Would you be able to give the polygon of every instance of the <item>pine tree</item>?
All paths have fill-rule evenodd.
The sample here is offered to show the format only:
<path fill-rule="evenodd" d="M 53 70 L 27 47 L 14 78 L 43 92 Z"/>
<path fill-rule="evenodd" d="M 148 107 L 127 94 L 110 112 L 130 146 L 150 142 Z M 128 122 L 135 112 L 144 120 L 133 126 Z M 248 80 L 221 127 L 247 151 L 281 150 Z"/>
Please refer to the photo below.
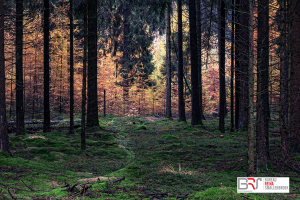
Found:
<path fill-rule="evenodd" d="M 172 116 L 171 111 L 171 44 L 170 40 L 171 32 L 170 21 L 171 5 L 169 5 L 167 6 L 166 17 L 166 57 L 167 75 L 166 100 L 166 117 L 169 118 Z"/>
<path fill-rule="evenodd" d="M 1 117 L 0 124 L 0 151 L 4 151 L 9 152 L 9 143 L 7 129 L 6 110 L 6 105 L 5 100 L 6 102 L 5 95 L 5 66 L 4 47 L 4 13 L 3 0 L 0 0 L 0 27 L 2 27 L 0 30 L 0 119 Z"/>
<path fill-rule="evenodd" d="M 74 134 L 74 58 L 73 51 L 74 47 L 73 36 L 74 27 L 73 29 L 73 0 L 70 0 L 70 8 L 69 12 L 70 22 L 70 128 L 69 132 L 70 134 Z"/>
<path fill-rule="evenodd" d="M 25 129 L 24 120 L 24 114 L 23 93 L 23 0 L 16 0 L 16 106 L 17 126 L 17 135 L 25 134 L 25 132 L 24 127 Z"/>

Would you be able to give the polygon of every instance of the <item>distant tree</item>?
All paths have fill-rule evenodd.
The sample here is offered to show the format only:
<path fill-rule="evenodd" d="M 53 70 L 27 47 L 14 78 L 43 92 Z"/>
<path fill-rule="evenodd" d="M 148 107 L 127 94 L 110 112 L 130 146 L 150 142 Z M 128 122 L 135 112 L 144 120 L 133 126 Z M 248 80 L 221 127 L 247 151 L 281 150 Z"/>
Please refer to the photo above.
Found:
<path fill-rule="evenodd" d="M 73 48 L 74 50 L 73 33 L 74 30 L 73 25 L 73 0 L 70 0 L 70 8 L 69 12 L 70 24 L 70 128 L 69 132 L 70 134 L 74 134 L 74 55 Z"/>
<path fill-rule="evenodd" d="M 129 55 L 129 37 L 130 29 L 129 31 L 130 26 L 129 17 L 130 13 L 129 6 L 126 2 L 124 2 L 123 7 L 123 55 L 122 62 L 123 68 L 122 66 L 123 73 L 122 71 L 123 77 L 123 92 L 124 108 L 124 112 L 125 116 L 129 111 L 128 98 L 128 83 L 129 63 L 130 62 Z"/>
<path fill-rule="evenodd" d="M 190 44 L 191 64 L 191 75 L 192 95 L 192 119 L 191 124 L 194 125 L 201 124 L 201 115 L 199 107 L 198 83 L 198 63 L 197 42 L 197 35 L 196 14 L 196 7 L 195 0 L 189 0 L 189 17 L 190 37 Z"/>
<path fill-rule="evenodd" d="M 87 125 L 88 127 L 97 126 L 99 125 L 98 116 L 98 108 L 97 87 L 97 1 L 93 0 L 88 0 L 88 95 L 87 116 Z"/>
<path fill-rule="evenodd" d="M 83 59 L 83 70 L 82 93 L 82 103 L 81 110 L 82 114 L 81 121 L 81 149 L 84 150 L 85 150 L 86 146 L 85 139 L 85 119 L 86 113 L 85 115 L 86 109 L 86 73 L 87 55 L 87 15 L 87 1 L 89 0 L 84 0 L 84 6 L 83 4 L 84 14 L 84 37 L 83 54 L 84 52 Z"/>
<path fill-rule="evenodd" d="M 23 0 L 16 0 L 16 107 L 17 131 L 17 135 L 25 134 L 25 132 L 24 127 L 25 129 L 24 120 L 24 114 L 23 93 Z"/>
<path fill-rule="evenodd" d="M 257 51 L 257 98 L 256 109 L 257 113 L 256 144 L 257 172 L 269 170 L 270 168 L 269 142 L 269 120 L 270 116 L 269 105 L 269 92 L 268 87 L 269 73 L 268 68 L 269 70 L 269 0 L 258 0 L 258 28 Z"/>
<path fill-rule="evenodd" d="M 185 110 L 185 104 L 183 94 L 183 46 L 182 39 L 183 35 L 182 30 L 182 0 L 178 0 L 178 97 L 179 101 L 178 103 L 179 121 L 186 121 Z"/>
<path fill-rule="evenodd" d="M 300 28 L 300 5 L 299 1 L 290 1 L 290 6 L 291 10 L 290 17 L 291 15 L 290 32 L 290 37 L 291 42 L 290 44 L 291 58 L 290 81 L 290 107 L 291 105 L 290 114 L 290 139 L 289 137 L 290 146 L 294 152 L 300 152 L 300 141 L 299 143 L 300 137 L 300 101 L 299 97 L 300 93 L 299 89 L 300 87 L 300 72 L 299 68 L 300 64 L 300 54 L 299 56 L 300 48 L 300 40 L 299 36 Z"/>
<path fill-rule="evenodd" d="M 169 118 L 172 116 L 171 109 L 171 45 L 170 38 L 171 34 L 170 19 L 171 9 L 171 5 L 169 5 L 167 6 L 166 17 L 166 63 L 167 73 L 166 96 L 166 117 Z"/>
<path fill-rule="evenodd" d="M 50 71 L 49 62 L 50 58 L 49 51 L 49 41 L 50 37 L 49 26 L 50 25 L 49 21 L 50 11 L 49 4 L 49 0 L 44 0 L 44 123 L 43 132 L 47 132 L 50 131 L 50 101 L 49 103 L 50 97 L 49 93 L 50 87 L 49 88 L 50 78 Z"/>
<path fill-rule="evenodd" d="M 219 0 L 218 4 L 219 26 L 218 43 L 219 41 L 219 91 L 220 89 L 219 96 L 219 130 L 223 133 L 225 133 L 225 109 L 226 103 L 225 82 L 225 4 L 224 0 Z"/>
<path fill-rule="evenodd" d="M 9 152 L 9 142 L 7 130 L 6 110 L 6 105 L 5 100 L 6 102 L 5 95 L 5 66 L 4 47 L 4 9 L 3 0 L 0 0 L 0 27 L 2 27 L 0 30 L 0 119 L 1 117 L 0 124 L 0 151 L 4 151 Z"/>

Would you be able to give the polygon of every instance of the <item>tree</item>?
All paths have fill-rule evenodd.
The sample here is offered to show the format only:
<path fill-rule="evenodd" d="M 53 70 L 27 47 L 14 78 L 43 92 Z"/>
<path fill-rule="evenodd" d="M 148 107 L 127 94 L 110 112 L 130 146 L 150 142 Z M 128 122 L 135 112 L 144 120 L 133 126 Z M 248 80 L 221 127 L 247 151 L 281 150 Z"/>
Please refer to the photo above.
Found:
<path fill-rule="evenodd" d="M 230 132 L 233 132 L 234 130 L 234 60 L 234 47 L 235 43 L 234 41 L 235 23 L 235 0 L 232 0 L 232 5 L 231 10 L 232 8 L 231 15 L 232 20 L 231 25 L 232 29 L 231 30 L 231 68 L 230 85 L 230 100 L 231 104 L 230 109 L 231 119 L 230 128 Z"/>
<path fill-rule="evenodd" d="M 88 95 L 87 116 L 87 125 L 88 127 L 97 126 L 99 125 L 98 116 L 98 108 L 97 87 L 97 1 L 93 0 L 88 0 Z"/>
<path fill-rule="evenodd" d="M 183 55 L 182 36 L 183 36 L 182 31 L 182 0 L 178 0 L 178 101 L 179 121 L 186 121 L 185 110 L 185 104 L 183 94 Z"/>
<path fill-rule="evenodd" d="M 89 0 L 84 0 L 84 37 L 83 54 L 84 52 L 83 59 L 83 75 L 82 80 L 83 78 L 82 89 L 82 103 L 81 110 L 82 114 L 81 121 L 81 149 L 84 150 L 85 150 L 86 146 L 85 141 L 85 119 L 86 101 L 86 73 L 87 55 L 87 15 L 87 1 Z"/>
<path fill-rule="evenodd" d="M 50 131 L 50 107 L 49 96 L 50 98 L 49 92 L 50 72 L 49 61 L 50 57 L 49 52 L 49 38 L 50 34 L 49 29 L 49 17 L 50 13 L 49 4 L 49 0 L 44 0 L 44 121 L 43 132 L 46 132 Z"/>
<path fill-rule="evenodd" d="M 249 6 L 249 0 L 240 0 L 239 13 L 240 11 L 240 18 L 239 22 L 240 22 L 242 28 L 240 29 L 239 34 L 237 37 L 237 44 L 239 51 L 239 73 L 240 79 L 239 83 L 240 83 L 239 109 L 238 126 L 239 130 L 247 130 L 248 128 L 249 114 L 248 110 L 249 100 L 249 93 L 248 95 L 249 90 L 248 86 L 249 82 L 248 82 L 249 60 Z"/>
<path fill-rule="evenodd" d="M 25 134 L 25 132 L 24 127 L 25 129 L 24 120 L 24 114 L 23 93 L 23 0 L 16 0 L 16 107 L 17 131 L 17 135 Z"/>
<path fill-rule="evenodd" d="M 198 61 L 198 85 L 199 103 L 199 107 L 200 111 L 201 119 L 205 119 L 203 114 L 202 101 L 202 41 L 201 43 L 202 37 L 202 30 L 201 25 L 202 21 L 201 16 L 201 0 L 197 0 L 196 2 L 196 6 L 197 24 L 197 43 Z"/>
<path fill-rule="evenodd" d="M 269 74 L 268 70 L 269 66 L 269 0 L 258 0 L 258 28 L 257 51 L 257 103 L 256 108 L 257 112 L 256 145 L 257 168 L 257 172 L 268 170 L 270 169 L 269 141 L 269 118 L 270 114 L 269 107 L 269 94 L 268 86 Z"/>
<path fill-rule="evenodd" d="M 235 89 L 235 129 L 238 130 L 239 128 L 239 121 L 240 95 L 240 52 L 239 45 L 237 45 L 237 41 L 239 36 L 241 24 L 240 26 L 240 7 L 239 9 L 240 4 L 240 0 L 236 0 L 235 5 L 235 47 Z"/>
<path fill-rule="evenodd" d="M 218 36 L 219 50 L 219 91 L 220 89 L 219 96 L 219 130 L 223 133 L 225 133 L 225 109 L 226 103 L 225 82 L 225 4 L 224 0 L 219 0 L 218 4 L 219 10 L 218 8 L 219 18 L 219 32 Z"/>
<path fill-rule="evenodd" d="M 4 151 L 9 152 L 9 142 L 7 130 L 6 112 L 5 85 L 5 66 L 4 47 L 4 15 L 3 0 L 0 0 L 0 27 L 2 27 L 0 30 L 0 119 L 1 117 L 0 124 L 0 151 Z"/>
<path fill-rule="evenodd" d="M 69 132 L 70 134 L 74 134 L 74 96 L 74 61 L 73 50 L 74 46 L 73 39 L 73 0 L 70 0 L 70 8 L 69 12 L 70 22 L 70 128 Z"/>
<path fill-rule="evenodd" d="M 166 17 L 166 58 L 167 74 L 167 78 L 166 97 L 166 117 L 169 118 L 172 116 L 171 111 L 171 44 L 170 40 L 171 32 L 170 21 L 171 5 L 169 5 L 167 6 Z"/>
<path fill-rule="evenodd" d="M 253 177 L 254 171 L 254 133 L 255 129 L 254 122 L 255 118 L 254 117 L 254 69 L 254 49 L 253 36 L 254 32 L 253 19 L 253 11 L 254 1 L 252 0 L 248 0 L 249 2 L 249 68 L 248 72 L 249 82 L 249 93 L 248 91 L 249 97 L 249 116 L 248 143 L 248 170 L 247 175 Z"/>
<path fill-rule="evenodd" d="M 198 63 L 197 42 L 197 36 L 196 15 L 196 7 L 195 0 L 189 0 L 189 16 L 190 36 L 190 43 L 191 63 L 191 75 L 192 95 L 192 119 L 191 124 L 194 125 L 201 124 L 201 116 L 199 106 L 198 84 Z"/>
<path fill-rule="evenodd" d="M 299 36 L 300 26 L 300 3 L 297 1 L 290 1 L 291 14 L 290 35 L 290 41 L 292 41 L 290 44 L 291 57 L 290 78 L 290 107 L 293 109 L 290 109 L 290 135 L 289 140 L 291 149 L 295 152 L 300 152 L 300 141 L 299 143 L 300 135 L 300 131 L 299 127 L 300 121 L 300 102 L 299 98 L 300 76 L 300 72 L 299 68 L 300 64 L 300 55 L 299 57 L 300 48 L 299 50 L 300 44 Z"/>

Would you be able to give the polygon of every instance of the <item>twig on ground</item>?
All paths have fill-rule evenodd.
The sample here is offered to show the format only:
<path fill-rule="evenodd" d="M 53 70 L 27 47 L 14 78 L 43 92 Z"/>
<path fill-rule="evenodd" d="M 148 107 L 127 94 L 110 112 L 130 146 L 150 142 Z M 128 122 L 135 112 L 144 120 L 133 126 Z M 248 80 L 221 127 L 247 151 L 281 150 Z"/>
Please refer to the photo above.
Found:
<path fill-rule="evenodd" d="M 11 197 L 15 200 L 18 199 L 14 197 L 11 193 L 8 187 L 8 191 Z"/>
<path fill-rule="evenodd" d="M 33 192 L 37 192 L 35 190 L 30 187 L 25 183 L 24 182 L 22 179 L 21 180 L 25 186 L 31 190 Z"/>
<path fill-rule="evenodd" d="M 115 183 L 120 182 L 123 180 L 125 180 L 125 176 L 123 177 L 113 181 L 111 181 L 111 183 Z"/>

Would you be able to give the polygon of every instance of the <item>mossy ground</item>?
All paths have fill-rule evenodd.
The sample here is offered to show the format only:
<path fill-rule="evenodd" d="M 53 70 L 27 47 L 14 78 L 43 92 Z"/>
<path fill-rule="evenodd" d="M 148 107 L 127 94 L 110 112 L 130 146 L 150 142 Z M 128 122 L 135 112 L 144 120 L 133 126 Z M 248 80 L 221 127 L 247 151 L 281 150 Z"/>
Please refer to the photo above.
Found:
<path fill-rule="evenodd" d="M 13 133 L 9 135 L 11 149 L 13 157 L 5 153 L 0 153 L 0 198 L 12 199 L 10 195 L 24 199 L 89 199 L 93 198 L 102 199 L 139 199 L 148 196 L 144 199 L 150 199 L 149 193 L 168 192 L 166 196 L 157 196 L 157 199 L 179 199 L 188 194 L 187 199 L 292 199 L 299 198 L 300 176 L 279 163 L 280 149 L 278 145 L 280 141 L 279 135 L 271 135 L 270 144 L 273 168 L 269 171 L 255 175 L 262 177 L 290 177 L 290 194 L 236 194 L 236 183 L 237 177 L 245 177 L 247 170 L 247 137 L 246 132 L 230 133 L 227 126 L 224 137 L 220 137 L 220 133 L 217 129 L 217 120 L 208 117 L 203 126 L 190 126 L 190 119 L 186 123 L 163 118 L 151 117 L 124 117 L 108 116 L 99 120 L 100 128 L 87 129 L 86 138 L 86 151 L 80 150 L 80 126 L 76 129 L 74 135 L 69 135 L 66 130 L 55 130 L 50 133 L 39 132 L 33 135 L 17 136 Z M 67 192 L 63 187 L 67 182 L 71 185 L 88 182 L 92 184 L 85 196 Z M 108 182 L 125 176 L 125 180 L 115 184 Z M 103 193 L 103 191 L 112 191 L 113 194 Z"/>

